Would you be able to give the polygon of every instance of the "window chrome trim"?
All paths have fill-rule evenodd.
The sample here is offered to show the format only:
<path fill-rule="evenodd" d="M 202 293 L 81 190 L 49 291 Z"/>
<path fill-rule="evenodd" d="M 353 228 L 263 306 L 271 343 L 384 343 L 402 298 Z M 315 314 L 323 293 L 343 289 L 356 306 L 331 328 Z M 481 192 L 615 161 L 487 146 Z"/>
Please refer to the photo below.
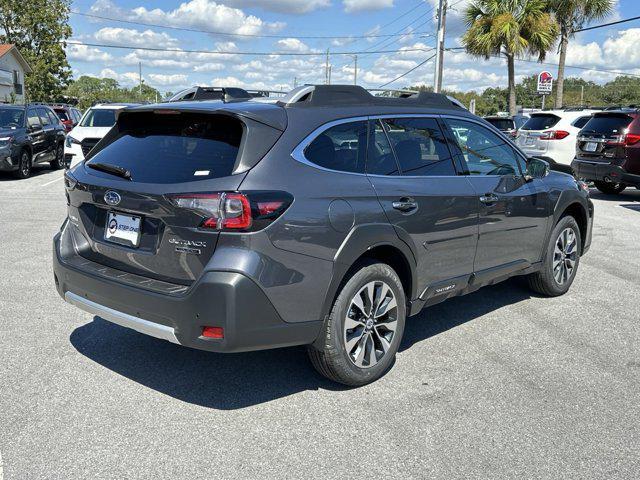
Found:
<path fill-rule="evenodd" d="M 323 171 L 376 178 L 419 178 L 423 179 L 427 178 L 458 178 L 468 176 L 459 174 L 453 175 L 430 176 L 410 175 L 386 175 L 372 174 L 330 169 L 316 164 L 307 159 L 304 154 L 305 149 L 321 134 L 334 126 L 362 121 L 367 121 L 394 118 L 428 118 L 437 119 L 442 116 L 439 114 L 406 114 L 385 114 L 377 115 L 352 117 L 335 120 L 324 124 L 316 128 L 301 141 L 295 148 L 291 154 L 292 158 L 301 163 Z"/>

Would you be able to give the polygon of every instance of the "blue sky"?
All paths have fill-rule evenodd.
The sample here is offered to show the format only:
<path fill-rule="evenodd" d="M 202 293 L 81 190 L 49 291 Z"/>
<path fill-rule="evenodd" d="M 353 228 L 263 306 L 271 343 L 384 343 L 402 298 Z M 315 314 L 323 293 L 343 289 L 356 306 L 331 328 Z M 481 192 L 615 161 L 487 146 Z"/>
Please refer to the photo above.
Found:
<path fill-rule="evenodd" d="M 138 82 L 138 62 L 142 63 L 143 77 L 147 83 L 163 91 L 176 91 L 192 85 L 234 85 L 249 88 L 288 90 L 295 83 L 324 83 L 325 50 L 329 47 L 333 83 L 353 83 L 354 58 L 339 53 L 358 52 L 358 82 L 368 87 L 377 87 L 396 78 L 431 57 L 435 43 L 435 0 L 186 0 L 182 1 L 98 0 L 76 0 L 71 10 L 93 16 L 71 14 L 72 42 L 180 50 L 176 52 L 116 49 L 101 46 L 69 45 L 67 50 L 74 76 L 87 75 L 115 78 L 123 85 L 130 86 Z M 640 20 L 578 34 L 570 46 L 567 64 L 588 69 L 568 69 L 568 75 L 582 77 L 602 84 L 617 75 L 603 70 L 616 71 L 640 75 Z M 506 85 L 506 69 L 503 61 L 472 58 L 462 52 L 446 52 L 444 83 L 446 87 L 467 90 Z M 447 18 L 447 47 L 459 46 L 459 36 L 465 31 L 461 15 L 469 0 L 449 0 L 450 8 Z M 389 86 L 396 88 L 433 82 L 433 62 L 428 62 Z M 640 3 L 636 0 L 619 0 L 609 21 L 640 15 Z M 515 73 L 521 77 L 547 69 L 555 74 L 555 67 L 519 62 Z M 267 56 L 241 55 L 240 52 L 271 52 L 310 53 L 304 56 L 271 55 Z M 348 38 L 303 38 L 311 36 L 343 36 Z M 181 29 L 220 32 L 215 34 L 186 31 Z M 100 19 L 95 16 L 124 20 L 130 23 Z M 557 55 L 552 52 L 547 61 L 557 62 Z M 379 50 L 395 50 L 387 53 L 371 53 Z M 403 34 L 391 37 L 375 37 L 397 33 Z M 141 24 L 162 25 L 173 29 Z"/>

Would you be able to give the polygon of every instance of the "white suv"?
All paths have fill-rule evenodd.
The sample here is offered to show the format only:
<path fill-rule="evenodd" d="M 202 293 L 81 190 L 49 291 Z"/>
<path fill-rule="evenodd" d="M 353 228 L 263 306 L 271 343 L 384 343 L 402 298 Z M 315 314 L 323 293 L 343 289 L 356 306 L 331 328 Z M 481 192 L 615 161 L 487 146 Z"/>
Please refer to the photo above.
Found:
<path fill-rule="evenodd" d="M 576 110 L 566 109 L 568 110 L 551 110 L 531 114 L 531 118 L 519 130 L 515 143 L 529 156 L 543 156 L 548 157 L 560 164 L 570 165 L 575 157 L 577 134 L 597 110 L 582 109 Z"/>
<path fill-rule="evenodd" d="M 79 122 L 68 134 L 66 138 L 64 156 L 65 165 L 69 168 L 84 160 L 85 156 L 95 145 L 100 140 L 106 135 L 116 122 L 116 112 L 117 112 L 135 104 L 124 104 L 100 104 L 88 109 Z"/>

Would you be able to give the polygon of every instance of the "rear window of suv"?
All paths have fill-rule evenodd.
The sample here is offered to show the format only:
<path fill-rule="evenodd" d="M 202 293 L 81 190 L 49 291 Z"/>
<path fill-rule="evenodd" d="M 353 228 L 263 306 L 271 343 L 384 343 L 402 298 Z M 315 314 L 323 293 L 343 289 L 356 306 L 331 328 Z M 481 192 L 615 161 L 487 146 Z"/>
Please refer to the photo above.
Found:
<path fill-rule="evenodd" d="M 624 114 L 597 114 L 588 121 L 581 131 L 584 134 L 596 134 L 603 135 L 606 137 L 610 137 L 622 134 L 624 129 L 630 124 L 633 118 Z"/>
<path fill-rule="evenodd" d="M 115 123 L 116 119 L 115 116 L 116 110 L 112 109 L 92 109 L 87 112 L 80 125 L 80 126 L 85 127 L 112 127 Z"/>
<path fill-rule="evenodd" d="M 495 127 L 500 130 L 507 130 L 514 129 L 514 123 L 512 119 L 487 118 L 486 120 Z"/>
<path fill-rule="evenodd" d="M 150 111 L 125 115 L 118 122 L 118 132 L 116 138 L 92 157 L 87 163 L 104 163 L 125 168 L 131 172 L 132 180 L 137 182 L 169 184 L 203 180 L 232 175 L 243 134 L 243 127 L 240 121 L 230 116 L 189 113 L 157 114 Z"/>
<path fill-rule="evenodd" d="M 552 114 L 535 114 L 522 126 L 522 130 L 543 130 L 551 128 L 557 124 L 560 120 L 560 117 Z"/>

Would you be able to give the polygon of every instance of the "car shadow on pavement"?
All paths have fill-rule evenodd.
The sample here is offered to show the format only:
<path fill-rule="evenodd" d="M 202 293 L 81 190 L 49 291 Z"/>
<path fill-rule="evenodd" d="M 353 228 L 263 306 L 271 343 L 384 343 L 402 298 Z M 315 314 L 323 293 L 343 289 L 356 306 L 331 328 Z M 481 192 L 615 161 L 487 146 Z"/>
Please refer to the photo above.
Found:
<path fill-rule="evenodd" d="M 595 200 L 612 201 L 616 202 L 625 201 L 640 201 L 640 190 L 629 187 L 629 188 L 618 194 L 605 194 L 594 189 L 590 189 L 590 197 Z"/>
<path fill-rule="evenodd" d="M 432 337 L 482 316 L 503 307 L 523 301 L 537 295 L 528 288 L 523 278 L 515 277 L 493 286 L 485 287 L 471 294 L 452 298 L 436 305 L 424 309 L 416 316 L 409 319 L 406 325 L 403 340 L 400 346 L 401 352 L 411 347 L 416 343 Z"/>
<path fill-rule="evenodd" d="M 222 410 L 231 410 L 252 406 L 308 390 L 322 389 L 336 391 L 348 389 L 322 378 L 309 364 L 304 346 L 246 353 L 221 354 L 186 348 L 141 334 L 94 316 L 93 321 L 75 329 L 70 336 L 71 343 L 81 354 L 116 373 L 157 391 L 189 403 Z M 400 350 L 405 350 L 417 343 L 504 306 L 530 298 L 530 293 L 516 278 L 470 295 L 456 298 L 425 310 L 419 315 L 408 320 Z"/>
<path fill-rule="evenodd" d="M 31 174 L 29 178 L 33 178 L 50 174 L 60 171 L 58 170 L 54 170 L 46 165 L 37 165 L 32 167 Z M 19 179 L 15 177 L 12 173 L 8 172 L 0 172 L 0 182 L 24 182 L 29 180 L 27 179 Z"/>

